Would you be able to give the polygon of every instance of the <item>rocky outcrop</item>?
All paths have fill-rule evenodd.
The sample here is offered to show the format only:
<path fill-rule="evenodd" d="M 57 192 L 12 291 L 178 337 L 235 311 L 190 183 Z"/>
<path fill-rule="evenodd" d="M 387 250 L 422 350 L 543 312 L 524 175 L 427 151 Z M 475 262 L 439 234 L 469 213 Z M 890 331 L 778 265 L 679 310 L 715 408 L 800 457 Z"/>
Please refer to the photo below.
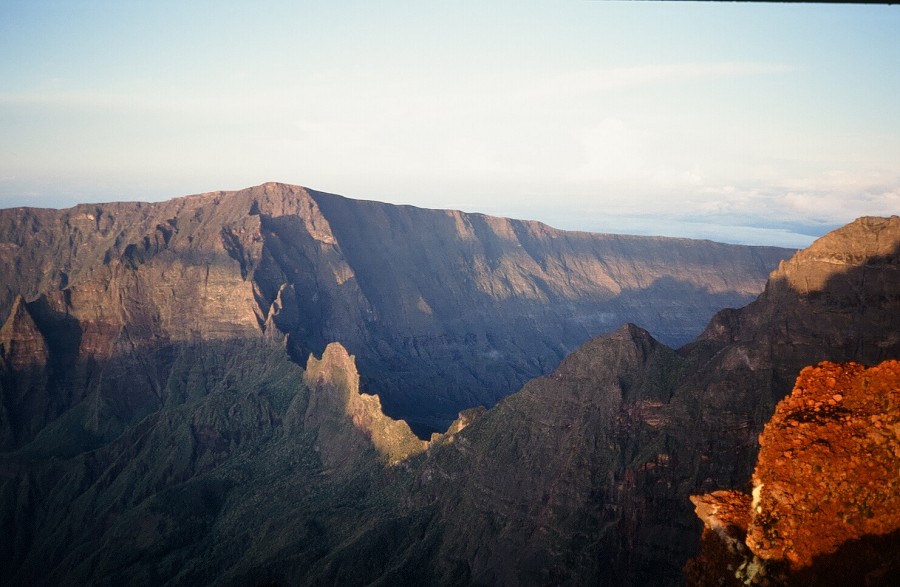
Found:
<path fill-rule="evenodd" d="M 207 193 L 163 202 L 82 205 L 66 210 L 13 209 L 0 211 L 0 319 L 6 320 L 18 295 L 31 306 L 39 302 L 48 320 L 66 317 L 78 328 L 78 338 L 59 345 L 61 353 L 101 361 L 129 352 L 138 355 L 172 344 L 287 336 L 290 355 L 302 366 L 311 352 L 320 356 L 329 342 L 339 341 L 356 356 L 367 389 L 377 394 L 390 415 L 410 421 L 421 434 L 446 429 L 459 411 L 477 405 L 492 405 L 529 379 L 550 372 L 567 353 L 590 338 L 630 321 L 642 325 L 673 346 L 692 339 L 717 309 L 745 304 L 760 292 L 768 272 L 791 253 L 785 249 L 734 246 L 702 241 L 564 232 L 539 223 L 352 200 L 294 186 L 271 183 L 240 191 Z"/>
<path fill-rule="evenodd" d="M 0 330 L 0 357 L 9 369 L 14 370 L 26 369 L 33 366 L 45 365 L 49 357 L 49 349 L 46 341 L 33 319 L 22 296 L 17 296 L 14 301 L 8 317 Z"/>
<path fill-rule="evenodd" d="M 439 536 L 425 538 L 441 545 L 435 559 L 441 562 L 440 575 L 457 576 L 464 572 L 472 584 L 510 585 L 583 584 L 602 580 L 612 585 L 626 580 L 618 544 L 628 538 L 617 531 L 634 480 L 621 466 L 642 451 L 640 435 L 630 436 L 623 415 L 636 412 L 657 425 L 656 412 L 672 391 L 667 370 L 680 364 L 675 352 L 654 340 L 646 331 L 629 324 L 607 336 L 592 340 L 570 356 L 548 377 L 536 379 L 474 420 L 445 443 L 434 448 L 419 469 L 411 493 L 418 508 L 437 503 L 440 521 L 431 527 Z M 660 466 L 668 466 L 666 453 L 654 452 Z"/>
<path fill-rule="evenodd" d="M 4 585 L 165 584 L 257 584 L 267 577 L 297 576 L 300 584 L 332 583 L 326 563 L 330 552 L 376 528 L 399 528 L 384 524 L 398 512 L 396 491 L 384 491 L 385 479 L 426 447 L 402 421 L 394 421 L 380 414 L 377 397 L 359 393 L 359 379 L 352 357 L 338 344 L 329 345 L 321 359 L 311 357 L 306 372 L 290 360 L 282 342 L 263 339 L 173 346 L 147 359 L 168 400 L 140 419 L 121 423 L 118 435 L 93 434 L 88 425 L 92 408 L 108 417 L 118 406 L 106 404 L 109 398 L 90 396 L 45 428 L 21 450 L 0 452 L 0 526 L 5 530 L 0 545 L 0 580 Z M 377 553 L 357 555 L 368 576 L 380 572 Z M 152 373 L 137 365 L 126 376 L 138 380 Z M 118 373 L 123 365 L 106 365 L 107 376 Z M 124 377 L 114 383 L 124 388 L 128 380 Z"/>
<path fill-rule="evenodd" d="M 0 447 L 14 446 L 19 438 L 32 434 L 39 425 L 44 423 L 44 416 L 51 401 L 45 394 L 47 379 L 47 365 L 50 353 L 47 341 L 37 326 L 22 296 L 16 296 L 8 317 L 0 330 L 0 401 Z M 33 414 L 40 415 L 36 419 Z"/>
<path fill-rule="evenodd" d="M 790 396 L 781 401 L 760 437 L 760 452 L 754 473 L 752 494 L 733 491 L 691 498 L 705 527 L 701 554 L 686 566 L 691 585 L 894 585 L 900 576 L 896 555 L 900 546 L 900 361 L 888 361 L 868 369 L 856 363 L 826 363 L 803 369 Z"/>
<path fill-rule="evenodd" d="M 426 449 L 427 443 L 417 438 L 404 420 L 396 420 L 384 415 L 378 396 L 359 392 L 359 377 L 353 359 L 339 343 L 332 343 L 327 346 L 321 360 L 310 355 L 304 376 L 305 381 L 311 392 L 304 416 L 303 428 L 317 431 L 320 440 L 316 445 L 316 450 L 329 468 L 354 462 L 371 444 L 387 464 L 394 465 Z M 347 436 L 349 429 L 346 423 L 349 419 L 358 434 Z"/>
<path fill-rule="evenodd" d="M 792 365 L 816 364 L 822 360 L 845 361 L 855 360 L 872 364 L 894 357 L 893 353 L 900 341 L 900 319 L 894 311 L 900 304 L 900 218 L 895 216 L 888 218 L 861 218 L 824 236 L 780 266 L 772 275 L 760 298 L 739 311 L 721 312 L 709 325 L 701 338 L 744 348 L 752 345 L 769 347 L 773 357 L 789 357 Z M 788 390 L 796 375 L 789 372 Z M 752 339 L 765 336 L 765 341 Z M 767 360 L 759 366 L 773 363 Z"/>

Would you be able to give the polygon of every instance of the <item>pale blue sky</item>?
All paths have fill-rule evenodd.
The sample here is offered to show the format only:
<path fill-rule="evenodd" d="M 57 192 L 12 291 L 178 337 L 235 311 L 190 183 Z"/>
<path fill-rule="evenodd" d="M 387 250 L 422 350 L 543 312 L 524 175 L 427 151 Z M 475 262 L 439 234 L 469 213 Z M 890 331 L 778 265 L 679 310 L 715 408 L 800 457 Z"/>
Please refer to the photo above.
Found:
<path fill-rule="evenodd" d="M 27 205 L 66 207 L 82 201 L 159 200 L 186 194 L 281 181 L 360 198 L 536 219 L 567 229 L 688 236 L 735 242 L 805 246 L 817 235 L 861 215 L 900 214 L 900 7 L 888 6 L 614 2 L 147 2 L 4 0 L 0 4 L 0 207 Z"/>

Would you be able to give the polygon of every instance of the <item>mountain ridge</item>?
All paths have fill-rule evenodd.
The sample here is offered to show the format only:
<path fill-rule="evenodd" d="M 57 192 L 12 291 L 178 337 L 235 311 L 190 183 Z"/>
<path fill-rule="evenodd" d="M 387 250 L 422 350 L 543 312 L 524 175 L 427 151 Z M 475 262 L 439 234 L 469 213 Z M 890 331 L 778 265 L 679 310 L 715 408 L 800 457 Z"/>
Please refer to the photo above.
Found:
<path fill-rule="evenodd" d="M 563 232 L 537 222 L 354 200 L 294 186 L 272 183 L 233 192 L 212 192 L 161 202 L 80 205 L 67 210 L 17 209 L 0 211 L 0 270 L 6 276 L 0 290 L 0 318 L 5 319 L 17 294 L 56 323 L 66 317 L 79 329 L 77 346 L 64 351 L 99 358 L 171 341 L 220 340 L 287 335 L 290 355 L 302 366 L 310 352 L 320 355 L 330 341 L 341 341 L 357 359 L 366 387 L 378 394 L 387 412 L 418 427 L 423 436 L 446 428 L 462 408 L 493 404 L 532 377 L 545 374 L 579 344 L 624 322 L 642 323 L 673 345 L 693 338 L 718 308 L 744 304 L 762 289 L 767 274 L 790 250 L 675 239 Z"/>

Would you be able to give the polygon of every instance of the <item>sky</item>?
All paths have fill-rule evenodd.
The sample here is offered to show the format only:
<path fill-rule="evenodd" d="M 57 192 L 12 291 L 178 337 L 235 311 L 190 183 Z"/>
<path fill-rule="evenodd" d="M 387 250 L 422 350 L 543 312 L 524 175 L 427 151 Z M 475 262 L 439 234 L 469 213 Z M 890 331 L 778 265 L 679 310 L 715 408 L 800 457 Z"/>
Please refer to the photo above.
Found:
<path fill-rule="evenodd" d="M 233 2 L 1 0 L 0 5 L 0 206 L 68 207 L 81 202 L 164 199 L 201 192 L 238 189 L 274 180 L 362 199 L 539 220 L 562 229 L 707 238 L 717 241 L 799 247 L 861 215 L 900 215 L 900 6 L 654 2 Z"/>

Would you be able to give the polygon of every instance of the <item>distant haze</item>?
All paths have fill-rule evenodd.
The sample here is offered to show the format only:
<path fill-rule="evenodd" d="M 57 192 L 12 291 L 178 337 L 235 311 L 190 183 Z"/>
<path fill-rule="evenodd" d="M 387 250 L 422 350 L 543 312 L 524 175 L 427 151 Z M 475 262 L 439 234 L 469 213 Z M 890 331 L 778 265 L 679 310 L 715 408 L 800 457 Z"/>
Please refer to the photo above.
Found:
<path fill-rule="evenodd" d="M 696 3 L 520 2 L 463 3 L 259 2 L 128 3 L 98 0 L 65 2 L 8 0 L 0 4 L 0 206 L 66 207 L 85 201 L 154 200 L 219 189 L 237 189 L 270 181 L 299 184 L 356 198 L 540 220 L 562 229 L 694 237 L 731 242 L 799 247 L 858 216 L 900 214 L 900 41 L 900 7 L 883 6 Z"/>

